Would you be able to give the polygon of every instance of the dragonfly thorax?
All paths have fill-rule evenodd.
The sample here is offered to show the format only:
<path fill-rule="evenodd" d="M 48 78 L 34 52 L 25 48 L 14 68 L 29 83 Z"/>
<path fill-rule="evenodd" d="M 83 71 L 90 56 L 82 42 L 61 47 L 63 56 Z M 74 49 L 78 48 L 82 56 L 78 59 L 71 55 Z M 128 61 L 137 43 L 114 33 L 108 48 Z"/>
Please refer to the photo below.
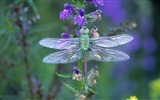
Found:
<path fill-rule="evenodd" d="M 88 50 L 89 44 L 89 35 L 87 34 L 81 34 L 80 40 L 81 46 L 83 50 Z"/>

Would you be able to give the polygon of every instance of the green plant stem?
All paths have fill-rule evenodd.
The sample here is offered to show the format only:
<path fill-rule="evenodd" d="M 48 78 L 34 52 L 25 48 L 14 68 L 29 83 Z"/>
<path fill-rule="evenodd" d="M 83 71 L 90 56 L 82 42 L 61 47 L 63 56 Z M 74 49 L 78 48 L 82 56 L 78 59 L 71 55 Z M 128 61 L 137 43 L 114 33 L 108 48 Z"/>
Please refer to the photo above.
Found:
<path fill-rule="evenodd" d="M 43 98 L 41 87 L 41 84 L 38 84 L 38 87 L 37 94 L 39 98 L 39 100 L 42 100 Z"/>
<path fill-rule="evenodd" d="M 83 55 L 84 59 L 83 57 L 84 61 L 84 73 L 85 85 L 86 93 L 88 90 L 87 91 L 88 87 L 87 74 L 87 62 L 86 51 L 84 51 L 84 57 Z"/>
<path fill-rule="evenodd" d="M 21 30 L 22 38 L 22 44 L 23 42 L 22 46 L 22 50 L 24 55 L 24 60 L 23 58 L 24 62 L 24 65 L 26 73 L 26 77 L 28 82 L 29 92 L 30 90 L 30 96 L 32 100 L 33 100 L 34 96 L 32 89 L 33 90 L 32 82 L 31 78 L 29 65 L 27 57 L 28 53 L 27 51 L 27 47 L 26 36 L 23 31 L 23 27 Z"/>
<path fill-rule="evenodd" d="M 31 77 L 30 72 L 29 64 L 27 56 L 28 55 L 27 48 L 26 33 L 23 27 L 23 23 L 20 18 L 20 15 L 18 10 L 15 10 L 15 11 L 17 15 L 17 23 L 18 21 L 17 25 L 20 29 L 20 33 L 22 38 L 21 43 L 22 41 L 22 47 L 23 57 L 24 65 L 26 73 L 26 78 L 28 82 L 29 91 L 30 95 L 30 99 L 33 100 L 34 98 L 33 89 Z"/>

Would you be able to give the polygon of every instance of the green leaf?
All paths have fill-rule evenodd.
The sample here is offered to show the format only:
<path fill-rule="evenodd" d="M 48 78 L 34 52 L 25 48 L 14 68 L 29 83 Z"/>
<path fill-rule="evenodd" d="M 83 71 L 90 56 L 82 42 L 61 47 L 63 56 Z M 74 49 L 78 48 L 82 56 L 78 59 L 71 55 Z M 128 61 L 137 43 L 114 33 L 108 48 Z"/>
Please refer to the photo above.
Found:
<path fill-rule="evenodd" d="M 96 92 L 91 88 L 89 86 L 88 90 L 94 94 L 97 94 L 97 92 Z"/>
<path fill-rule="evenodd" d="M 29 4 L 32 8 L 36 15 L 39 16 L 39 12 L 33 1 L 34 0 L 27 0 Z"/>
<path fill-rule="evenodd" d="M 38 32 L 46 31 L 47 30 L 56 29 L 57 27 L 56 28 L 55 23 L 47 23 L 49 24 L 39 25 L 31 28 L 33 29 L 28 32 L 31 34 L 33 34 L 34 32 L 34 34 Z M 54 28 L 52 27 L 55 26 Z M 58 25 L 57 24 L 57 26 L 58 26 Z"/>
<path fill-rule="evenodd" d="M 78 83 L 78 91 L 81 92 L 84 90 L 84 86 L 82 80 L 80 81 L 78 81 L 77 85 Z"/>
<path fill-rule="evenodd" d="M 63 81 L 64 86 L 70 90 L 75 93 L 78 93 L 78 91 L 68 84 L 64 82 Z"/>
<path fill-rule="evenodd" d="M 1 29 L 0 32 L 0 36 L 6 32 L 6 29 Z"/>
<path fill-rule="evenodd" d="M 77 4 L 78 8 L 80 8 L 84 7 L 84 1 L 82 0 L 77 0 Z"/>
<path fill-rule="evenodd" d="M 56 72 L 57 76 L 64 78 L 72 78 L 72 74 L 60 74 Z"/>
<path fill-rule="evenodd" d="M 11 21 L 6 17 L 4 17 L 4 20 L 7 25 L 8 29 L 10 33 L 14 32 L 14 30 L 15 30 L 13 25 Z"/>
<path fill-rule="evenodd" d="M 81 72 L 82 72 L 83 64 L 83 59 L 80 59 L 78 62 L 78 67 L 80 71 Z"/>
<path fill-rule="evenodd" d="M 7 38 L 5 43 L 3 47 L 0 52 L 0 54 L 4 52 L 8 47 L 9 49 L 10 44 L 12 40 L 13 35 L 9 35 L 8 38 Z"/>

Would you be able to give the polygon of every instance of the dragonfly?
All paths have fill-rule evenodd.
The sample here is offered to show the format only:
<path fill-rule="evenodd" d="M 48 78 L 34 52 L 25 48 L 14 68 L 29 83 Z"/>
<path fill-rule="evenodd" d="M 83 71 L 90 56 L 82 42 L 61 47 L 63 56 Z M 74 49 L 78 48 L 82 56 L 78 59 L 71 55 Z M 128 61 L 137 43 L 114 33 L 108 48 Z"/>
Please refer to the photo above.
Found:
<path fill-rule="evenodd" d="M 133 38 L 131 35 L 127 34 L 121 34 L 112 36 L 104 37 L 89 37 L 89 29 L 86 27 L 82 27 L 80 31 L 81 32 L 81 36 L 78 38 L 45 38 L 41 40 L 40 40 L 39 44 L 43 46 L 48 48 L 60 50 L 60 51 L 52 53 L 46 56 L 43 60 L 43 62 L 47 63 L 56 64 L 62 64 L 71 63 L 75 62 L 79 60 L 86 54 L 87 59 L 103 62 L 109 62 L 124 61 L 130 59 L 130 57 L 125 53 L 121 51 L 110 49 L 110 48 L 125 44 L 133 40 Z"/>

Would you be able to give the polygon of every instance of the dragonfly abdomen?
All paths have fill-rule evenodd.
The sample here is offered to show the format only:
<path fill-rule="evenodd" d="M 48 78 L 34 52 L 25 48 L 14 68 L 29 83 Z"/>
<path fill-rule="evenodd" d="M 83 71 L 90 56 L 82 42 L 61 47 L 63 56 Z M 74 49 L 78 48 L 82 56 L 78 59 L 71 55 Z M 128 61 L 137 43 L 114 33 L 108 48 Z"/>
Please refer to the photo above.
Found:
<path fill-rule="evenodd" d="M 84 50 L 88 50 L 89 46 L 89 38 L 88 34 L 82 34 L 80 40 L 82 49 Z"/>

